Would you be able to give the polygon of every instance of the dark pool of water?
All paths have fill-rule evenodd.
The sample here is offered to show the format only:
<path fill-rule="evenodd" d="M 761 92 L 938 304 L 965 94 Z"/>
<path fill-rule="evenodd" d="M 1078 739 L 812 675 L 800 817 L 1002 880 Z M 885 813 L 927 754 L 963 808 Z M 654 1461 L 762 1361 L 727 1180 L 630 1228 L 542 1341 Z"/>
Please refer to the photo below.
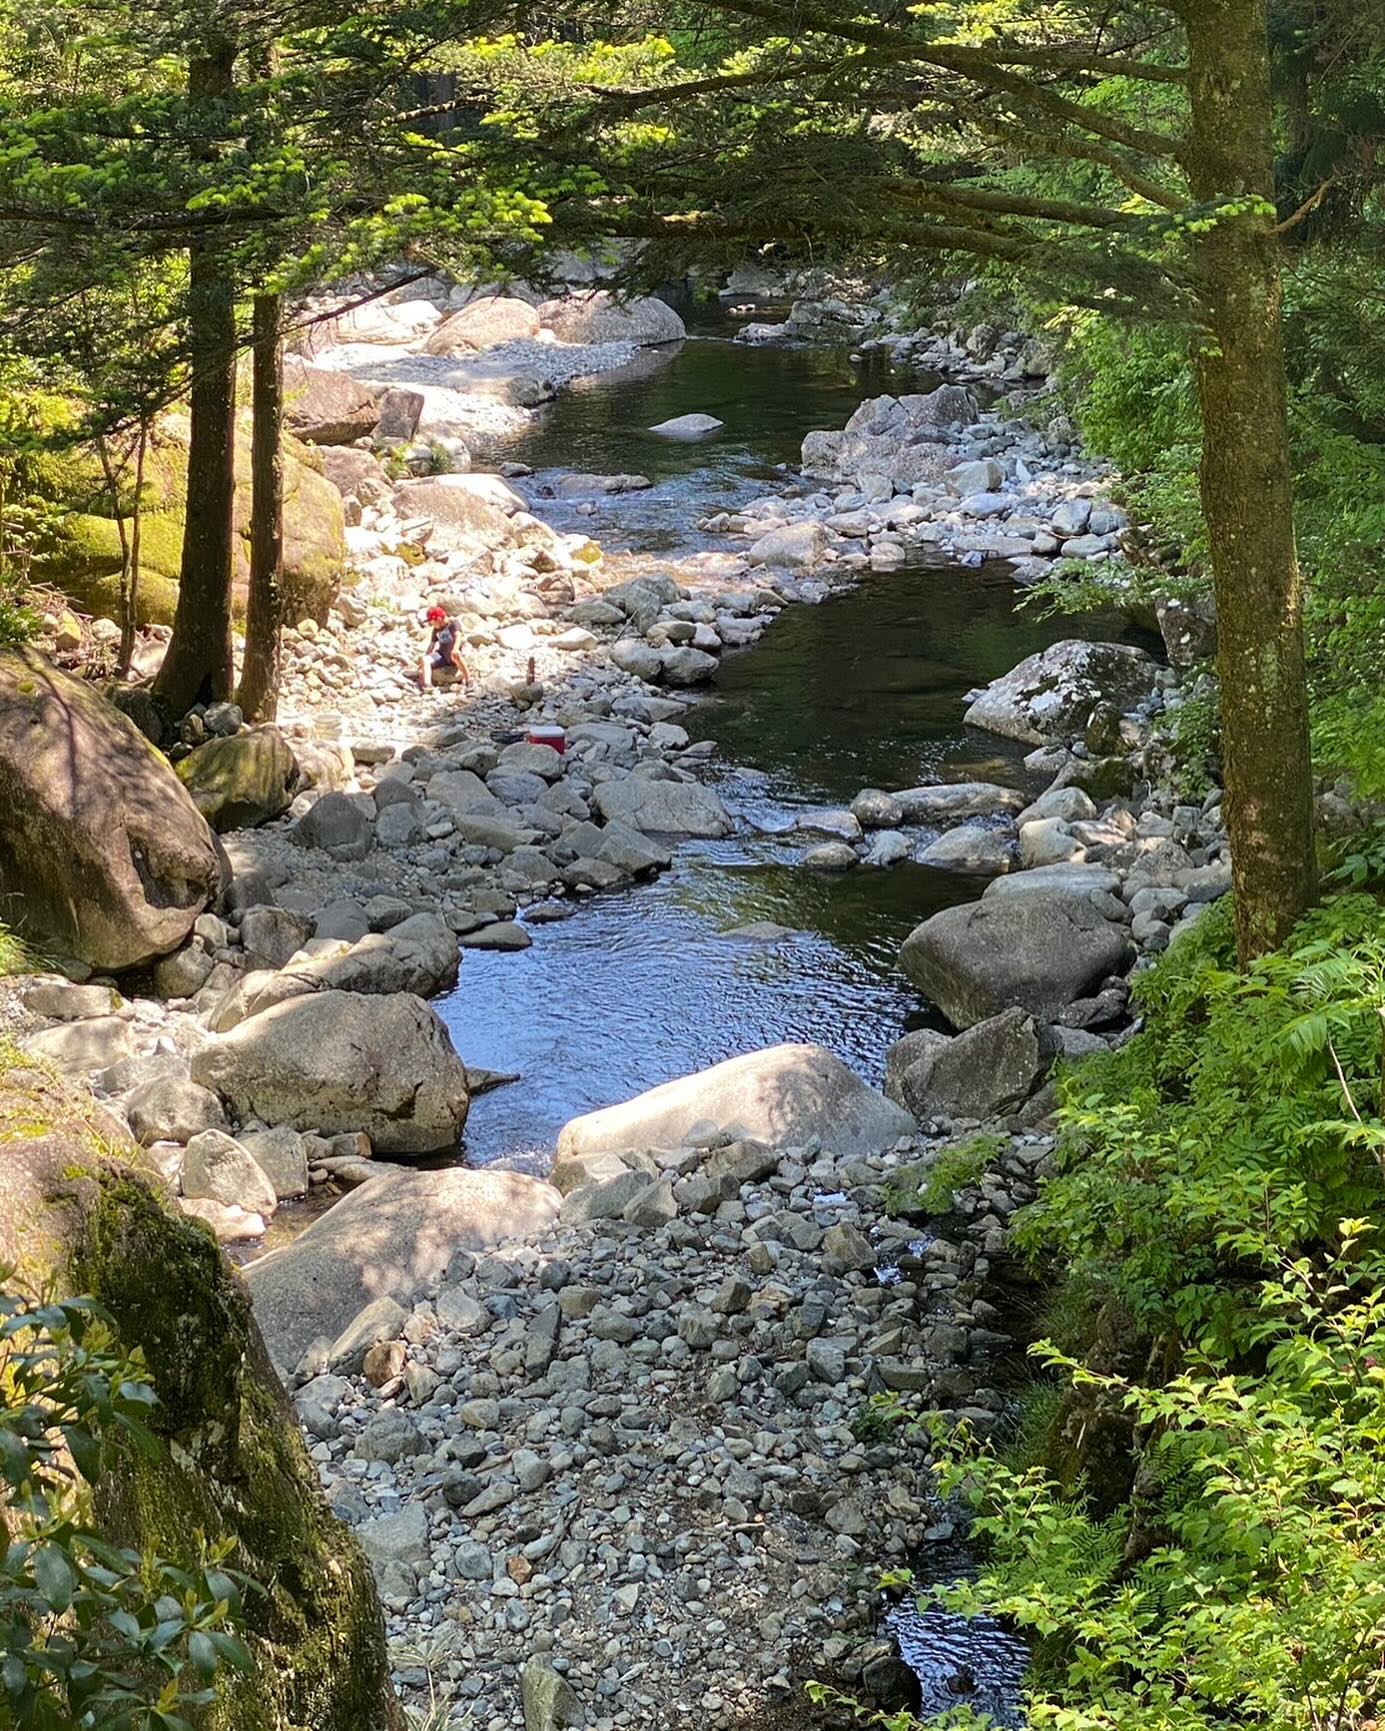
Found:
<path fill-rule="evenodd" d="M 755 648 L 726 657 L 715 685 L 687 717 L 690 733 L 717 742 L 721 765 L 711 776 L 744 830 L 727 841 L 682 844 L 673 869 L 652 886 L 596 898 L 567 922 L 534 926 L 534 947 L 520 954 L 465 953 L 459 988 L 437 1006 L 467 1062 L 522 1073 L 523 1081 L 476 1100 L 466 1134 L 467 1158 L 483 1162 L 511 1152 L 547 1150 L 566 1119 L 747 1050 L 789 1039 L 821 1042 L 878 1083 L 886 1048 L 925 1008 L 896 965 L 899 946 L 915 924 L 943 906 L 975 897 L 982 883 L 913 864 L 827 877 L 802 868 L 801 855 L 823 837 L 789 829 L 816 808 L 847 803 L 862 786 L 900 787 L 931 779 L 988 778 L 1023 786 L 1022 750 L 962 726 L 963 694 L 1074 627 L 1074 622 L 1041 622 L 1013 609 L 1013 587 L 1003 578 L 950 565 L 924 564 L 868 579 L 816 607 L 789 607 Z M 798 935 L 770 944 L 724 938 L 724 931 L 760 919 L 795 928 Z M 1093 635 L 1117 635 L 1115 621 L 1080 621 Z"/>
<path fill-rule="evenodd" d="M 963 1546 L 948 1545 L 936 1548 L 918 1572 L 918 1593 L 895 1607 L 886 1617 L 886 1626 L 918 1681 L 921 1698 L 917 1716 L 926 1721 L 967 1708 L 998 1728 L 1022 1726 L 1022 1692 L 1030 1658 L 1027 1645 L 996 1620 L 985 1615 L 969 1617 L 941 1608 L 928 1583 L 946 1584 L 973 1575 L 975 1564 Z"/>
<path fill-rule="evenodd" d="M 844 351 L 733 343 L 734 321 L 704 316 L 696 334 L 684 343 L 647 350 L 623 370 L 578 381 L 543 411 L 535 426 L 486 448 L 488 458 L 521 460 L 536 471 L 521 483 L 547 519 L 564 528 L 583 527 L 610 550 L 673 551 L 720 544 L 697 533 L 696 520 L 759 495 L 778 477 L 776 465 L 797 464 L 805 432 L 842 426 L 863 398 L 889 391 L 928 389 L 937 379 L 914 371 L 893 371 L 878 353 L 854 364 Z M 643 474 L 656 484 L 647 492 L 597 499 L 594 516 L 550 496 L 557 479 L 573 472 Z M 671 441 L 647 431 L 662 421 L 693 412 L 712 414 L 726 424 L 712 439 L 690 443 Z"/>

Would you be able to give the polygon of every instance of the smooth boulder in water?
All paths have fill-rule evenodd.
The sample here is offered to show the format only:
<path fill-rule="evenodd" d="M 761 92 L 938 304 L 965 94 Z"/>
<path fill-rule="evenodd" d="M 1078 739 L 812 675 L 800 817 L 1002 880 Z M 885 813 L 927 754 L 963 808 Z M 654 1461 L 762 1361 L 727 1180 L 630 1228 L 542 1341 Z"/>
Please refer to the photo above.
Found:
<path fill-rule="evenodd" d="M 743 1055 L 664 1084 L 623 1103 L 574 1118 L 561 1131 L 556 1148 L 561 1159 L 599 1152 L 678 1146 L 696 1126 L 710 1124 L 773 1147 L 795 1146 L 816 1138 L 825 1149 L 844 1156 L 883 1150 L 915 1130 L 911 1116 L 860 1079 L 833 1053 L 814 1045 L 784 1044 Z"/>
<path fill-rule="evenodd" d="M 364 1130 L 380 1153 L 423 1154 L 455 1149 L 469 1106 L 466 1071 L 438 1017 L 423 1000 L 411 994 L 372 996 L 328 989 L 297 996 L 254 1015 L 196 1053 L 191 1065 L 194 1080 L 226 1098 L 239 1118 L 325 1133 Z"/>
<path fill-rule="evenodd" d="M 1055 891 L 998 898 L 944 909 L 914 929 L 901 948 L 901 963 L 910 980 L 958 1029 L 967 1029 L 1015 1006 L 1046 1022 L 1109 975 L 1123 971 L 1131 959 L 1129 940 L 1121 928 L 1107 920 L 1084 895 Z"/>
<path fill-rule="evenodd" d="M 1064 640 L 1026 658 L 1008 673 L 993 682 L 967 707 L 964 722 L 1003 736 L 1038 745 L 1082 734 L 1097 707 L 1105 702 L 1124 709 L 1144 699 L 1155 689 L 1158 666 L 1143 650 L 1127 645 Z"/>
<path fill-rule="evenodd" d="M 723 428 L 725 423 L 716 417 L 701 413 L 688 413 L 662 422 L 650 427 L 648 431 L 658 436 L 677 441 L 691 442 L 708 438 Z"/>
<path fill-rule="evenodd" d="M 555 1221 L 562 1198 L 549 1183 L 523 1174 L 453 1167 L 439 1170 L 385 1173 L 350 1193 L 288 1245 L 252 1262 L 244 1271 L 257 1322 L 278 1366 L 292 1372 L 308 1347 L 318 1339 L 337 1340 L 366 1306 L 385 1297 L 409 1306 L 429 1283 L 442 1277 L 455 1251 L 486 1252 L 507 1241 L 532 1242 Z"/>
<path fill-rule="evenodd" d="M 631 775 L 619 780 L 602 783 L 595 789 L 594 804 L 605 820 L 622 823 L 642 833 L 687 835 L 702 838 L 719 838 L 732 832 L 732 820 L 715 792 L 701 783 L 657 780 L 650 777 Z"/>
<path fill-rule="evenodd" d="M 113 973 L 145 964 L 178 948 L 224 884 L 224 857 L 209 827 L 168 763 L 129 719 L 104 700 L 93 686 L 71 678 L 29 651 L 2 651 L 0 655 L 0 917 L 41 946 Z"/>

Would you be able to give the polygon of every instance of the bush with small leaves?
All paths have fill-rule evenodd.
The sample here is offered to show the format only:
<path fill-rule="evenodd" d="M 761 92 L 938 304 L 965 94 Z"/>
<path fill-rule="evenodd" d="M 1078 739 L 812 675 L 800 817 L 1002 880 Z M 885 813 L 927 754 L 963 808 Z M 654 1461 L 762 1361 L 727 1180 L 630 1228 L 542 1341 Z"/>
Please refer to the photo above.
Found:
<path fill-rule="evenodd" d="M 0 1562 L 0 1723 L 32 1731 L 189 1731 L 188 1712 L 212 1702 L 220 1668 L 249 1670 L 249 1654 L 232 1630 L 246 1582 L 228 1567 L 229 1545 L 209 1547 L 194 1537 L 195 1560 L 176 1562 L 111 1545 L 92 1528 L 91 1487 L 131 1449 L 150 1456 L 160 1447 L 143 1421 L 157 1400 L 139 1358 L 122 1350 L 101 1307 L 88 1298 L 46 1303 L 18 1294 L 0 1273 L 0 1518 L 9 1539 Z"/>

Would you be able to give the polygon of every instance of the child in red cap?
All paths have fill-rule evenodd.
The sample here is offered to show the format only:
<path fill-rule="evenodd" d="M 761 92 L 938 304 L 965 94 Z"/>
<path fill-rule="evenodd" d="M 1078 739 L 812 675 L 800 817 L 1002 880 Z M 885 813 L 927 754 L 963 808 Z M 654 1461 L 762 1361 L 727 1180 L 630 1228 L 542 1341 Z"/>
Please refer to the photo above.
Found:
<path fill-rule="evenodd" d="M 453 670 L 464 686 L 469 686 L 469 675 L 461 659 L 458 647 L 459 631 L 456 622 L 450 618 L 442 606 L 434 605 L 427 609 L 426 622 L 430 629 L 429 642 L 421 661 L 418 675 L 421 688 L 426 690 L 434 686 L 436 673 L 445 669 Z"/>

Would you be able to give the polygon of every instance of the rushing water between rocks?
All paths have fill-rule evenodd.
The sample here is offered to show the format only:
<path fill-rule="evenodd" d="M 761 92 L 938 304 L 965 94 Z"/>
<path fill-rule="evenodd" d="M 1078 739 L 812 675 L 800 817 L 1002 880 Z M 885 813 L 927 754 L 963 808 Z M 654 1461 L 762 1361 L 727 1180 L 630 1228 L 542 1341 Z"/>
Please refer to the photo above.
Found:
<path fill-rule="evenodd" d="M 565 1119 L 746 1050 L 786 1040 L 818 1041 L 878 1082 L 887 1046 L 926 1009 L 897 967 L 898 945 L 914 925 L 940 907 L 977 896 L 985 883 L 912 864 L 824 877 L 797 863 L 819 837 L 792 828 L 816 807 L 846 804 L 863 786 L 900 787 L 935 779 L 992 779 L 1023 786 L 1022 748 L 962 726 L 963 694 L 1062 636 L 1121 637 L 1117 618 L 1044 620 L 1021 609 L 1003 564 L 975 570 L 934 554 L 811 606 L 789 606 L 756 647 L 726 655 L 716 681 L 685 718 L 690 733 L 719 747 L 713 778 L 742 827 L 729 841 L 680 844 L 673 868 L 654 885 L 599 897 L 564 921 L 536 927 L 534 947 L 519 954 L 466 953 L 459 988 L 436 1006 L 469 1064 L 522 1074 L 523 1082 L 477 1099 L 465 1133 L 468 1160 L 546 1154 Z M 845 358 L 802 349 L 750 348 L 704 337 L 568 391 L 534 429 L 496 454 L 531 464 L 536 499 L 565 471 L 642 472 L 657 482 L 653 490 L 601 500 L 593 517 L 550 501 L 539 506 L 553 521 L 585 525 L 608 548 L 677 555 L 727 542 L 694 529 L 699 518 L 762 493 L 811 427 L 841 425 L 863 395 L 891 388 L 888 375 L 863 380 Z M 687 411 L 709 411 L 727 422 L 715 440 L 688 446 L 650 436 L 648 425 Z M 771 944 L 721 936 L 726 929 L 768 919 L 796 932 Z"/>

